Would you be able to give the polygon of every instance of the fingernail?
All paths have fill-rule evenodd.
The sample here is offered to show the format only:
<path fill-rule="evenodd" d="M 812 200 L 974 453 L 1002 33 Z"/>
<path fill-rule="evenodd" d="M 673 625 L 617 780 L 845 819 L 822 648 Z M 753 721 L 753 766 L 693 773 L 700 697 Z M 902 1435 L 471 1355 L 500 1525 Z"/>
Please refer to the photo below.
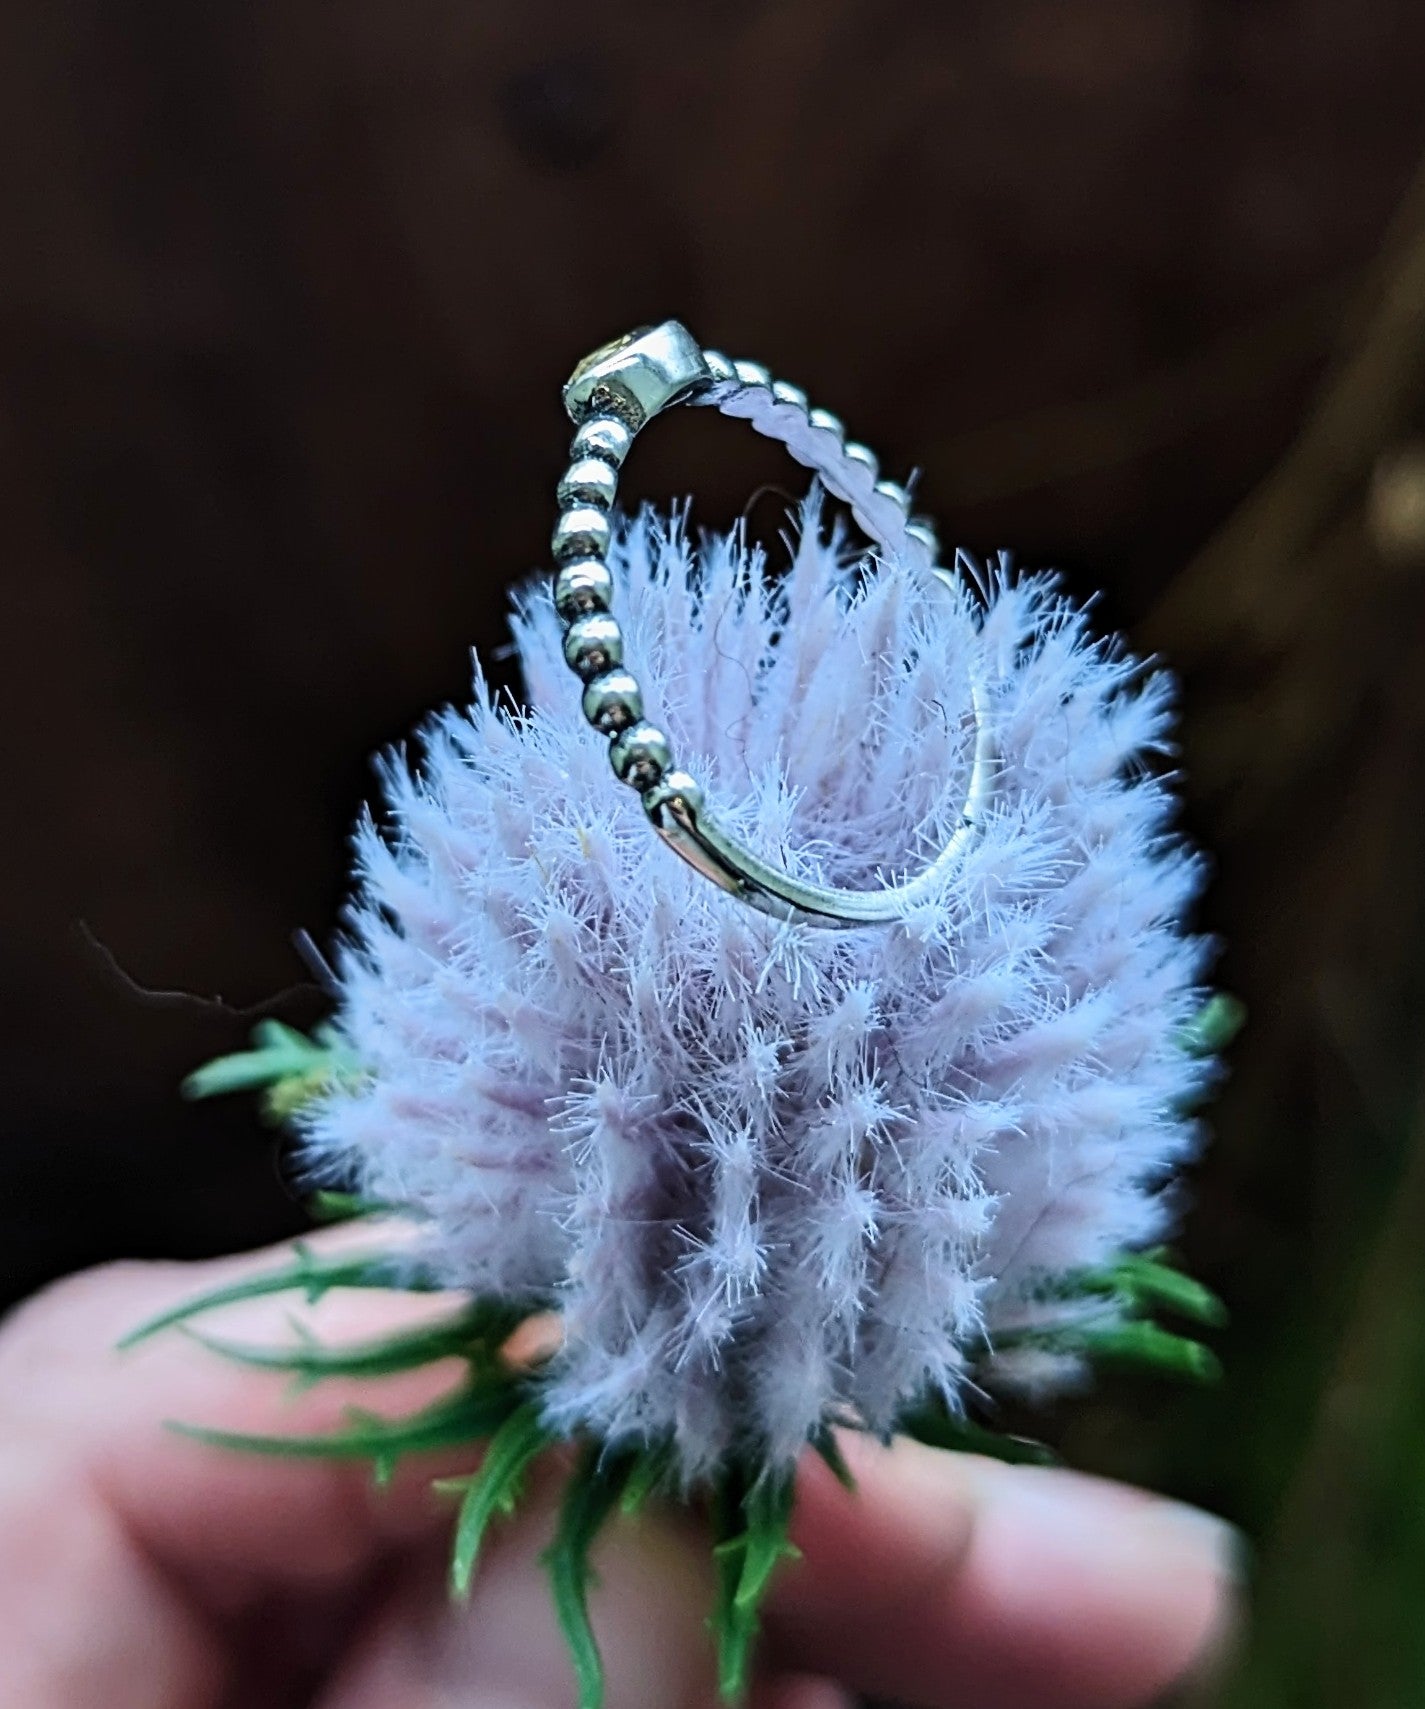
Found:
<path fill-rule="evenodd" d="M 1244 1586 L 1250 1577 L 1251 1553 L 1243 1534 L 1227 1521 L 1200 1508 L 1161 1498 L 1149 1497 L 1143 1504 L 1142 1524 L 1147 1535 L 1160 1537 L 1165 1547 L 1179 1548 L 1195 1559 L 1210 1557 L 1221 1577 L 1233 1585 Z"/>
<path fill-rule="evenodd" d="M 1166 1560 L 1170 1561 L 1176 1548 L 1190 1564 L 1206 1560 L 1215 1571 L 1222 1591 L 1195 1655 L 1175 1686 L 1159 1701 L 1160 1709 L 1207 1709 L 1234 1668 L 1239 1656 L 1245 1628 L 1245 1593 L 1251 1577 L 1252 1553 L 1243 1534 L 1225 1521 L 1198 1508 L 1170 1501 L 1153 1501 L 1151 1519 L 1144 1520 L 1148 1530 L 1161 1538 Z"/>
<path fill-rule="evenodd" d="M 1032 1528 L 1046 1544 L 1053 1539 L 1094 1564 L 1120 1569 L 1150 1562 L 1161 1572 L 1171 1566 L 1204 1570 L 1233 1586 L 1245 1581 L 1248 1555 L 1241 1534 L 1228 1522 L 1201 1509 L 1091 1477 L 1059 1471 L 1017 1476 L 1000 1486 L 997 1505 L 1007 1503 L 1015 1525 Z"/>
<path fill-rule="evenodd" d="M 978 1544 L 1008 1607 L 1012 1598 L 1027 1607 L 1048 1596 L 1072 1599 L 1086 1628 L 1112 1615 L 1122 1629 L 1136 1632 L 1137 1657 L 1124 1671 L 1122 1702 L 1149 1703 L 1160 1692 L 1220 1667 L 1237 1630 L 1247 1555 L 1239 1533 L 1228 1523 L 1198 1509 L 1083 1476 L 1055 1471 L 1003 1479 L 979 1511 Z"/>

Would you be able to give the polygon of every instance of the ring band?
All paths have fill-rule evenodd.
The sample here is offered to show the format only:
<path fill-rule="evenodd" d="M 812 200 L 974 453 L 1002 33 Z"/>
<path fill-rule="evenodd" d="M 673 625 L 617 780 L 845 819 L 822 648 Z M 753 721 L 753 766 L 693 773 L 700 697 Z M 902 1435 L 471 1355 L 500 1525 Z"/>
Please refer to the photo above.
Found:
<path fill-rule="evenodd" d="M 956 578 L 938 564 L 937 534 L 927 519 L 911 515 L 909 496 L 899 484 L 878 478 L 877 460 L 866 447 L 847 441 L 839 419 L 809 405 L 804 394 L 753 362 L 733 362 L 717 351 L 703 350 L 681 324 L 672 321 L 631 333 L 584 358 L 564 388 L 564 404 L 575 425 L 570 464 L 558 486 L 559 517 L 552 538 L 555 606 L 565 626 L 565 660 L 585 684 L 582 707 L 591 725 L 610 738 L 610 760 L 618 778 L 639 792 L 653 828 L 681 857 L 725 891 L 774 918 L 844 928 L 894 922 L 939 887 L 961 865 L 981 822 L 993 765 L 983 687 L 972 678 L 969 688 L 976 735 L 960 823 L 939 855 L 921 872 L 901 883 L 873 890 L 808 884 L 759 857 L 719 825 L 694 777 L 676 767 L 667 735 L 645 717 L 641 686 L 625 665 L 621 628 L 610 610 L 612 585 L 607 563 L 618 472 L 637 432 L 656 414 L 677 402 L 712 406 L 778 441 L 848 507 L 860 528 L 892 558 L 933 575 L 957 592 Z"/>

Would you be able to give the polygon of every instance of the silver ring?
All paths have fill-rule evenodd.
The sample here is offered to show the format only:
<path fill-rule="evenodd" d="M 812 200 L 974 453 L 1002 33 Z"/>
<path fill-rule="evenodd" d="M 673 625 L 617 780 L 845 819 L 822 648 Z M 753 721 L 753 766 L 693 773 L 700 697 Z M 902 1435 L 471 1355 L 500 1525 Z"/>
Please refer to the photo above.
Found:
<path fill-rule="evenodd" d="M 585 683 L 583 709 L 591 725 L 610 738 L 610 759 L 617 777 L 638 791 L 654 829 L 679 855 L 730 895 L 778 919 L 840 928 L 893 923 L 940 886 L 961 865 L 982 823 L 993 763 L 984 685 L 970 681 L 975 747 L 959 824 L 940 854 L 922 872 L 903 882 L 873 890 L 810 885 L 765 861 L 720 826 L 695 778 L 676 768 L 667 735 L 645 717 L 640 685 L 624 664 L 622 631 L 610 610 L 612 587 L 607 561 L 618 472 L 638 430 L 662 410 L 679 403 L 710 405 L 777 440 L 847 506 L 864 533 L 897 560 L 928 572 L 958 592 L 954 575 L 938 565 L 938 542 L 929 519 L 911 515 L 909 496 L 899 484 L 878 478 L 878 463 L 867 447 L 847 441 L 840 421 L 759 365 L 702 349 L 681 324 L 671 321 L 633 332 L 597 350 L 581 361 L 563 390 L 564 404 L 576 427 L 569 466 L 558 486 L 559 518 L 552 537 L 555 606 L 565 626 L 564 653 L 571 668 Z"/>

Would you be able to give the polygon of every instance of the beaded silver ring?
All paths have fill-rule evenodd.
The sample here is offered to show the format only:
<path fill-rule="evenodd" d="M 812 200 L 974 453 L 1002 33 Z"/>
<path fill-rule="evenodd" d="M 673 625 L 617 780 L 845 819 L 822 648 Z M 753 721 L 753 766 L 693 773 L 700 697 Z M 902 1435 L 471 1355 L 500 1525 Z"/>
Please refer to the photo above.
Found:
<path fill-rule="evenodd" d="M 638 791 L 654 829 L 682 858 L 726 892 L 774 918 L 839 928 L 894 923 L 960 866 L 981 823 L 992 770 L 989 722 L 981 683 L 969 683 L 975 730 L 973 757 L 959 824 L 940 854 L 924 870 L 902 883 L 864 890 L 810 884 L 766 862 L 719 825 L 696 779 L 676 767 L 666 733 L 645 718 L 641 686 L 625 665 L 622 632 L 610 609 L 612 583 L 607 561 L 618 472 L 637 432 L 660 411 L 679 403 L 713 406 L 779 442 L 847 506 L 864 533 L 894 559 L 932 574 L 958 593 L 956 578 L 939 564 L 936 531 L 926 518 L 912 515 L 904 487 L 878 477 L 877 459 L 865 446 L 846 440 L 843 423 L 761 366 L 702 349 L 681 324 L 671 321 L 638 330 L 596 350 L 578 364 L 562 395 L 575 428 L 570 464 L 558 486 L 559 518 L 553 534 L 554 604 L 565 626 L 565 660 L 584 683 L 583 710 L 591 726 L 610 738 L 610 759 L 617 778 Z"/>

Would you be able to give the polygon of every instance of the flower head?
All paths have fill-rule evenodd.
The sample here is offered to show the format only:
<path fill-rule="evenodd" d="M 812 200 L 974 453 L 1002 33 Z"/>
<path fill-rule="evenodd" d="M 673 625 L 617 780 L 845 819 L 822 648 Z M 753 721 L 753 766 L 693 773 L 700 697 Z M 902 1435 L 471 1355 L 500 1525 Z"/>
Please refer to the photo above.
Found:
<path fill-rule="evenodd" d="M 989 814 L 964 866 L 899 925 L 838 932 L 776 923 L 721 893 L 662 846 L 582 718 L 546 592 L 523 596 L 514 623 L 529 709 L 498 708 L 482 681 L 473 707 L 431 721 L 418 768 L 397 754 L 383 764 L 389 822 L 358 830 L 359 889 L 340 966 L 339 1028 L 368 1074 L 336 1086 L 306 1117 L 313 1164 L 421 1217 L 428 1265 L 450 1286 L 558 1304 L 566 1340 L 542 1387 L 548 1420 L 620 1444 L 671 1438 L 689 1479 L 736 1453 L 781 1463 L 827 1421 L 848 1413 L 881 1430 L 927 1391 L 961 1398 L 969 1359 L 1065 1313 L 1058 1281 L 1158 1237 L 1169 1215 L 1163 1188 L 1195 1139 L 1185 1111 L 1208 1071 L 1179 1041 L 1201 998 L 1202 944 L 1182 931 L 1201 868 L 1174 835 L 1171 784 L 1154 763 L 1170 737 L 1171 686 L 1090 630 L 1050 577 L 987 576 L 982 613 L 892 566 L 860 565 L 811 500 L 786 575 L 771 584 L 740 534 L 691 543 L 683 526 L 645 514 L 626 524 L 611 559 L 617 607 L 654 716 L 729 823 L 785 866 L 823 882 L 870 885 L 918 867 L 946 841 L 962 805 L 973 739 L 970 680 L 983 683 L 997 758 Z M 1067 1375 L 1064 1360 L 1001 1353 L 1001 1371 L 1045 1384 Z"/>

